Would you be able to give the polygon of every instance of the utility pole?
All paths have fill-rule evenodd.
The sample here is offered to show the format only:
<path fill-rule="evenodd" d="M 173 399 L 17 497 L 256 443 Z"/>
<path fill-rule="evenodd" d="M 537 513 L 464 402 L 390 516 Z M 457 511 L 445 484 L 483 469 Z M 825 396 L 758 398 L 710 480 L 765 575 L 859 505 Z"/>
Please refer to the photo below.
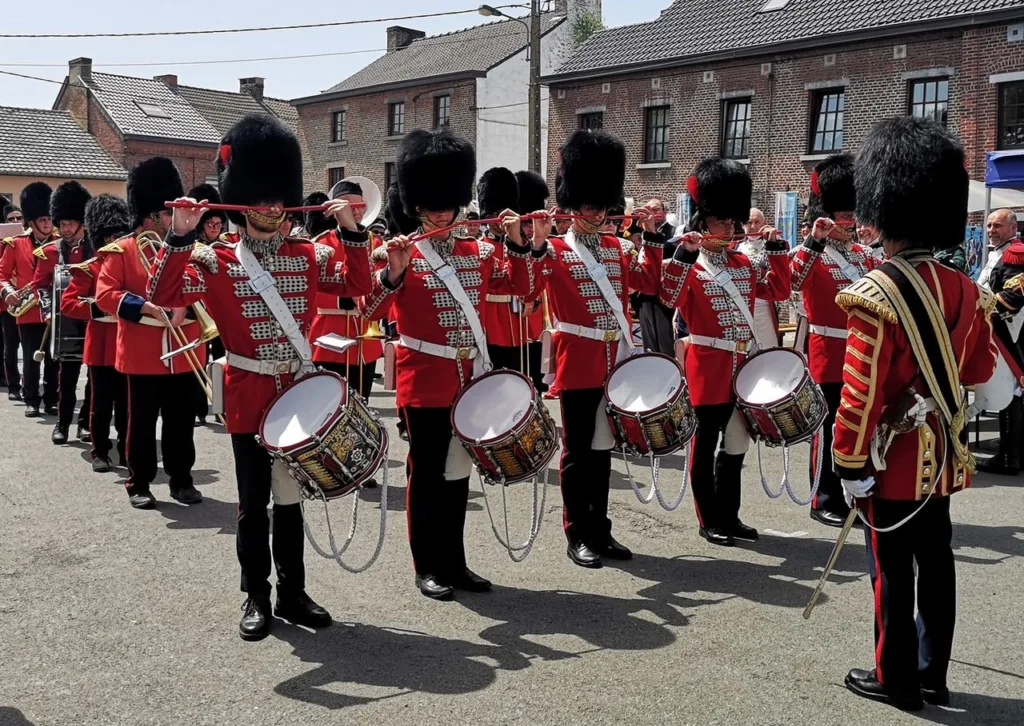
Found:
<path fill-rule="evenodd" d="M 529 37 L 530 44 L 529 101 L 528 142 L 529 146 L 528 169 L 540 173 L 542 168 L 541 163 L 541 91 L 540 87 L 541 65 L 541 0 L 531 0 L 530 32 Z"/>

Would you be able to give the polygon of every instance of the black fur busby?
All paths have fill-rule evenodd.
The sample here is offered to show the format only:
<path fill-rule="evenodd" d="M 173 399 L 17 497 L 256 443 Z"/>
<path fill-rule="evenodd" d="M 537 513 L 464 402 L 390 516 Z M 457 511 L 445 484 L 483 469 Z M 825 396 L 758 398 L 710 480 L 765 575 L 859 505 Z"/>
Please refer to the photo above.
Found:
<path fill-rule="evenodd" d="M 484 172 L 477 185 L 477 196 L 481 218 L 493 218 L 506 209 L 515 210 L 518 204 L 519 190 L 517 179 L 514 173 L 504 167 L 495 167 Z"/>
<path fill-rule="evenodd" d="M 132 231 L 134 226 L 128 204 L 121 198 L 108 194 L 101 194 L 89 200 L 85 209 L 84 222 L 87 232 L 88 238 L 94 249 L 99 249 L 106 244 L 109 238 L 118 238 Z"/>
<path fill-rule="evenodd" d="M 42 217 L 48 217 L 50 213 L 50 199 L 52 192 L 51 187 L 42 181 L 31 183 L 22 189 L 20 196 L 20 205 L 26 222 L 32 222 Z"/>
<path fill-rule="evenodd" d="M 881 121 L 873 127 L 860 149 L 855 166 L 856 214 L 858 221 L 878 229 L 883 240 L 905 242 L 920 248 L 946 249 L 963 243 L 968 207 L 969 180 L 963 147 L 955 135 L 934 121 L 910 117 Z M 921 224 L 921 215 L 927 210 L 928 224 Z"/>
<path fill-rule="evenodd" d="M 274 117 L 253 114 L 245 117 L 233 126 L 222 139 L 216 163 L 222 199 L 226 204 L 259 205 L 281 203 L 286 207 L 301 206 L 303 181 L 301 148 L 296 136 Z M 245 226 L 245 215 L 240 212 L 228 212 L 229 218 L 239 226 Z"/>
<path fill-rule="evenodd" d="M 392 184 L 387 193 L 387 198 L 384 213 L 388 232 L 390 236 L 409 235 L 414 233 L 420 225 L 416 218 L 408 216 L 405 212 L 400 192 L 397 184 Z"/>
<path fill-rule="evenodd" d="M 86 206 L 92 195 L 79 182 L 72 180 L 61 184 L 53 192 L 50 198 L 50 216 L 53 223 L 58 224 L 63 220 L 74 220 L 80 223 L 84 222 Z"/>
<path fill-rule="evenodd" d="M 220 194 L 216 187 L 206 182 L 195 187 L 188 192 L 187 196 L 198 201 L 205 200 L 212 204 L 217 204 L 221 203 L 221 199 Z M 226 213 L 222 210 L 209 210 L 201 216 L 199 227 L 206 223 L 207 220 L 214 217 L 220 218 L 223 225 L 227 225 L 228 219 Z"/>
<path fill-rule="evenodd" d="M 694 203 L 696 222 L 712 217 L 720 220 L 729 219 L 736 223 L 743 224 L 748 221 L 751 205 L 752 181 L 746 166 L 734 160 L 712 157 L 701 161 L 687 181 L 687 190 Z"/>
<path fill-rule="evenodd" d="M 551 194 L 545 178 L 536 172 L 523 170 L 516 173 L 519 190 L 519 197 L 518 204 L 514 209 L 520 214 L 526 214 L 547 208 L 547 200 Z"/>
<path fill-rule="evenodd" d="M 184 190 L 179 173 L 173 162 L 165 157 L 153 157 L 140 163 L 131 170 L 127 183 L 127 201 L 133 217 L 133 226 L 138 227 L 149 215 L 166 209 L 166 202 L 182 197 Z"/>
<path fill-rule="evenodd" d="M 816 218 L 821 216 L 832 217 L 839 212 L 853 212 L 856 206 L 856 194 L 854 182 L 854 160 L 851 154 L 837 154 L 829 157 L 817 165 L 811 175 L 811 188 L 810 205 Z"/>
<path fill-rule="evenodd" d="M 327 231 L 335 225 L 333 218 L 329 218 L 321 211 L 307 211 L 304 213 L 303 226 L 310 238 L 314 238 Z M 307 196 L 303 202 L 303 206 L 308 206 L 321 205 L 329 201 L 328 195 L 320 191 L 316 191 Z"/>
<path fill-rule="evenodd" d="M 625 147 L 618 138 L 606 131 L 579 130 L 575 132 L 561 148 L 560 180 L 557 185 L 556 194 L 558 205 L 564 209 L 578 211 L 584 206 L 600 209 L 606 209 L 618 203 L 623 198 L 626 158 Z"/>
<path fill-rule="evenodd" d="M 475 153 L 470 143 L 446 129 L 435 132 L 418 129 L 409 133 L 402 141 L 397 154 L 397 169 L 399 190 L 406 215 L 413 218 L 419 218 L 418 210 L 439 212 L 459 209 L 471 203 L 476 168 Z"/>
<path fill-rule="evenodd" d="M 21 212 L 20 208 L 13 204 L 9 203 L 5 203 L 3 207 L 2 211 L 0 211 L 0 223 L 3 223 L 11 213 L 17 211 Z"/>

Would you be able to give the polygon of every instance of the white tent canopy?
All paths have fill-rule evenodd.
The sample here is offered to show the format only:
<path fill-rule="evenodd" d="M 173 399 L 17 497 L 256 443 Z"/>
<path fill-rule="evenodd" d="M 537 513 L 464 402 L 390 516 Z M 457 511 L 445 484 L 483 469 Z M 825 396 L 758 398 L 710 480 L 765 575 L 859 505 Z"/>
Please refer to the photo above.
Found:
<path fill-rule="evenodd" d="M 991 188 L 991 203 L 986 207 L 986 187 L 984 182 L 971 180 L 969 186 L 969 199 L 968 212 L 979 212 L 1006 207 L 1011 208 L 1024 208 L 1024 192 L 1015 190 Z"/>

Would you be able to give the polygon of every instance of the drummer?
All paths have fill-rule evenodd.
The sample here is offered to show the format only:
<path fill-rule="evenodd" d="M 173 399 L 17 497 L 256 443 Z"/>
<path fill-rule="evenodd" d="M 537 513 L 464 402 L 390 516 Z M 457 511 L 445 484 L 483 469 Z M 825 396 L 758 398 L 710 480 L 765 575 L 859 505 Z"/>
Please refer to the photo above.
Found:
<path fill-rule="evenodd" d="M 758 530 L 743 523 L 739 518 L 742 465 L 750 439 L 732 396 L 732 382 L 739 366 L 757 347 L 753 327 L 756 298 L 777 302 L 789 299 L 790 277 L 786 244 L 779 239 L 776 229 L 765 226 L 759 230 L 764 242 L 765 268 L 753 265 L 749 257 L 731 247 L 737 223 L 746 223 L 750 214 L 752 183 L 747 168 L 736 161 L 712 158 L 700 162 L 687 184 L 696 211 L 690 223 L 691 232 L 683 235 L 671 261 L 665 266 L 661 295 L 663 305 L 678 309 L 690 329 L 685 362 L 689 391 L 698 422 L 692 453 L 691 480 L 701 536 L 714 545 L 735 546 L 735 539 L 757 540 Z"/>
<path fill-rule="evenodd" d="M 281 462 L 274 462 L 255 437 L 263 414 L 278 392 L 291 385 L 297 373 L 313 366 L 297 352 L 309 350 L 303 335 L 312 321 L 318 291 L 350 298 L 369 290 L 368 236 L 357 227 L 349 202 L 337 200 L 326 211 L 338 220 L 342 245 L 337 249 L 296 238 L 283 238 L 284 206 L 299 206 L 302 199 L 302 160 L 298 139 L 275 118 L 254 115 L 243 118 L 223 138 L 216 163 L 224 203 L 252 207 L 269 207 L 272 211 L 229 211 L 229 217 L 240 229 L 240 240 L 196 247 L 194 233 L 204 209 L 174 209 L 172 228 L 153 270 L 149 292 L 153 304 L 169 307 L 191 305 L 205 298 L 216 321 L 227 353 L 224 387 L 227 431 L 231 436 L 238 490 L 237 554 L 241 568 L 241 590 L 247 593 L 239 629 L 241 639 L 251 641 L 266 638 L 271 626 L 270 587 L 271 553 L 276 566 L 277 598 L 272 614 L 297 624 L 317 629 L 331 625 L 331 616 L 306 593 L 303 557 L 303 525 L 298 486 Z M 269 272 L 276 284 L 260 289 L 277 291 L 288 316 L 271 307 L 273 293 L 258 293 L 240 259 L 240 254 L 260 266 L 256 278 L 263 281 Z M 270 525 L 266 509 L 273 493 L 273 548 L 269 547 Z"/>

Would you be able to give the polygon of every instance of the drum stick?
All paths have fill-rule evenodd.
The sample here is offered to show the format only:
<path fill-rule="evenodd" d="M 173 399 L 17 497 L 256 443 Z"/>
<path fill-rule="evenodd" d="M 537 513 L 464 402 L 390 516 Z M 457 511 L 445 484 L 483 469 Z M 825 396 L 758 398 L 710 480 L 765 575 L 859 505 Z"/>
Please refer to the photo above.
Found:
<path fill-rule="evenodd" d="M 839 534 L 829 559 L 807 605 L 803 611 L 803 618 L 808 620 L 823 590 L 826 581 L 837 563 L 839 555 L 858 516 L 857 509 L 854 505 L 851 510 L 842 529 Z"/>
<path fill-rule="evenodd" d="M 331 202 L 320 205 L 312 205 L 292 207 L 286 207 L 278 209 L 245 205 L 212 203 L 205 204 L 182 200 L 180 201 L 169 201 L 165 203 L 165 207 L 173 209 L 204 209 L 216 211 L 237 211 L 241 212 L 250 211 L 262 213 L 269 213 L 277 211 L 286 212 L 326 211 Z M 366 203 L 349 203 L 350 208 L 366 208 Z"/>

